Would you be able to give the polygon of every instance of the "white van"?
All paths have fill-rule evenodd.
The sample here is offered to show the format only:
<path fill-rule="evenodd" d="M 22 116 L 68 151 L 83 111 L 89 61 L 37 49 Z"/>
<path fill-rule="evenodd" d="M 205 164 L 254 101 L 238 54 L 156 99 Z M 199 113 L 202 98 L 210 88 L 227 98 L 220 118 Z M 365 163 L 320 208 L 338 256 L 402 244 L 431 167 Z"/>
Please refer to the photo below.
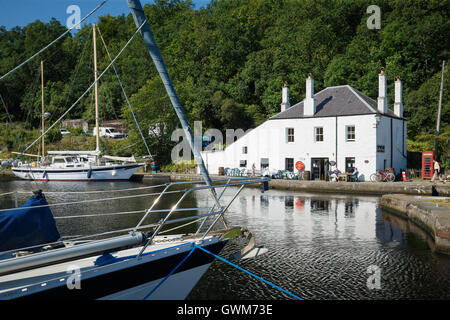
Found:
<path fill-rule="evenodd" d="M 112 139 L 124 138 L 125 135 L 114 128 L 112 127 L 99 127 L 100 136 L 105 136 Z M 95 131 L 97 131 L 94 127 L 93 134 L 95 136 L 97 132 Z"/>

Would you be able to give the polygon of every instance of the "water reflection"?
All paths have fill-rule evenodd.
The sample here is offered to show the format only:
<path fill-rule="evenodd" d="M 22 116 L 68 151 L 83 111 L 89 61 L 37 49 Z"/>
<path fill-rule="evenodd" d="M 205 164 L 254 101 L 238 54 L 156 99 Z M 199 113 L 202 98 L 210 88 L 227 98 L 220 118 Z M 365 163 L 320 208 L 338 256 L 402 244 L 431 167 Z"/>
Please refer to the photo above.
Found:
<path fill-rule="evenodd" d="M 328 200 L 312 199 L 310 200 L 311 212 L 328 212 L 329 210 L 330 204 Z"/>
<path fill-rule="evenodd" d="M 234 225 L 243 225 L 253 232 L 258 243 L 269 248 L 269 253 L 256 259 L 242 262 L 243 266 L 276 283 L 282 287 L 306 299 L 405 299 L 450 298 L 450 259 L 446 257 L 436 257 L 428 247 L 427 240 L 411 233 L 412 229 L 401 228 L 395 218 L 386 216 L 380 209 L 380 197 L 305 193 L 271 190 L 262 195 L 252 189 L 244 190 L 239 197 L 253 200 L 236 202 L 230 208 L 227 219 Z M 190 299 L 285 299 L 287 298 L 232 269 L 227 268 L 219 263 L 215 263 L 190 295 Z M 367 288 L 367 268 L 371 265 L 378 265 L 382 270 L 382 290 L 371 290 Z M 212 287 L 221 287 L 221 292 L 213 292 Z M 223 254 L 227 256 L 227 248 Z"/>
<path fill-rule="evenodd" d="M 60 182 L 42 182 L 13 181 L 6 183 L 0 181 L 0 194 L 16 190 L 21 191 L 18 195 L 18 204 L 20 205 L 26 202 L 34 190 L 42 189 L 50 205 L 65 203 L 65 205 L 50 206 L 56 221 L 58 229 L 63 236 L 83 235 L 113 231 L 136 226 L 143 216 L 145 211 L 150 208 L 157 196 L 163 189 L 164 185 L 152 187 L 149 185 L 137 184 L 133 182 L 98 182 L 82 183 Z M 156 210 L 169 209 L 175 205 L 183 193 L 169 193 L 153 208 Z M 190 193 L 185 199 L 180 207 L 185 208 L 197 208 L 197 198 L 203 199 Z M 162 219 L 167 212 L 156 212 L 150 214 L 143 224 L 150 224 L 155 223 Z M 15 206 L 11 196 L 0 198 L 1 208 L 10 208 Z M 173 219 L 191 216 L 193 211 L 180 211 L 173 214 Z M 196 230 L 196 225 L 192 225 L 178 231 L 182 232 L 192 232 Z M 170 191 L 182 191 L 183 186 L 173 186 Z M 165 227 L 165 229 L 176 227 L 180 223 Z M 130 191 L 116 192 L 116 190 L 135 189 Z"/>
<path fill-rule="evenodd" d="M 284 201 L 286 212 L 288 211 L 292 212 L 292 211 L 294 207 L 294 197 L 292 196 L 285 196 L 284 199 Z"/>
<path fill-rule="evenodd" d="M 269 190 L 261 194 L 258 188 L 245 188 L 230 207 L 226 217 L 229 226 L 244 226 L 254 233 L 257 243 L 269 248 L 268 253 L 260 257 L 239 262 L 243 267 L 305 299 L 431 299 L 450 298 L 450 257 L 433 254 L 431 249 L 432 239 L 412 223 L 380 210 L 380 197 L 293 192 L 289 191 Z M 286 299 L 286 296 L 217 260 L 190 294 L 188 299 Z M 49 202 L 80 201 L 94 198 L 90 191 L 142 187 L 150 184 L 122 183 L 58 184 L 37 185 L 22 181 L 0 182 L 0 193 L 17 190 L 34 190 L 40 186 L 46 193 Z M 152 188 L 138 191 L 145 196 L 131 199 L 126 198 L 87 205 L 81 204 L 53 208 L 56 217 L 76 215 L 140 210 L 149 208 L 155 198 Z M 103 216 L 93 218 L 57 219 L 58 228 L 63 229 L 65 234 L 84 234 L 134 226 L 142 216 L 141 212 L 121 215 Z M 193 192 L 183 204 L 183 208 L 212 206 L 213 201 L 207 192 Z M 382 290 L 369 290 L 367 286 L 367 267 L 375 264 L 382 269 Z M 242 247 L 232 240 L 220 255 L 227 257 Z M 172 207 L 180 195 L 172 194 L 156 208 Z M 236 188 L 230 188 L 222 197 L 223 203 L 227 203 L 236 192 Z M 173 232 L 194 232 L 198 225 L 194 224 Z M 145 223 L 157 222 L 163 215 L 155 212 Z M 7 201 L 0 197 L 0 207 L 13 206 L 11 196 Z M 177 212 L 173 218 L 185 216 L 190 212 Z M 30 195 L 23 195 L 19 200 L 23 203 Z M 119 194 L 111 193 L 107 197 L 113 197 Z M 82 191 L 71 195 L 69 191 Z M 68 192 L 51 194 L 51 191 Z M 124 196 L 131 194 L 124 192 L 119 195 Z"/>
<path fill-rule="evenodd" d="M 405 235 L 404 231 L 395 224 L 389 222 L 389 221 L 382 218 L 382 210 L 379 206 L 376 209 L 376 237 L 382 242 L 395 242 L 399 244 L 403 244 L 405 240 Z"/>

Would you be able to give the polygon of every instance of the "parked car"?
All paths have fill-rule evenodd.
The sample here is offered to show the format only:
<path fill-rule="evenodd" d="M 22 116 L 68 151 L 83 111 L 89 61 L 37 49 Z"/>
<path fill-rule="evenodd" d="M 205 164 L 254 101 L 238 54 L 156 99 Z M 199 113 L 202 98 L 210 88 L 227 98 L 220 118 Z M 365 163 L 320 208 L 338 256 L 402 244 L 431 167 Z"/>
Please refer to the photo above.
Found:
<path fill-rule="evenodd" d="M 70 135 L 70 131 L 64 128 L 61 128 L 60 131 L 62 135 Z"/>
<path fill-rule="evenodd" d="M 124 134 L 120 132 L 116 129 L 112 127 L 99 127 L 99 130 L 100 136 L 105 136 L 112 139 L 124 138 Z M 96 130 L 94 130 L 94 135 L 96 135 Z"/>

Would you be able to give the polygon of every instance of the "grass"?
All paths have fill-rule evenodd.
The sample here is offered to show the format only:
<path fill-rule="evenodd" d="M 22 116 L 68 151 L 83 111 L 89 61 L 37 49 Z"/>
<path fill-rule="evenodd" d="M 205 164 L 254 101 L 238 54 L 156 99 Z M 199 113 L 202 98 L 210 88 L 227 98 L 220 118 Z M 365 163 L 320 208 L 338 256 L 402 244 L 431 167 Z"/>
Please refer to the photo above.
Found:
<path fill-rule="evenodd" d="M 433 203 L 443 207 L 450 208 L 450 198 L 446 198 L 444 199 L 423 199 L 423 201 Z"/>

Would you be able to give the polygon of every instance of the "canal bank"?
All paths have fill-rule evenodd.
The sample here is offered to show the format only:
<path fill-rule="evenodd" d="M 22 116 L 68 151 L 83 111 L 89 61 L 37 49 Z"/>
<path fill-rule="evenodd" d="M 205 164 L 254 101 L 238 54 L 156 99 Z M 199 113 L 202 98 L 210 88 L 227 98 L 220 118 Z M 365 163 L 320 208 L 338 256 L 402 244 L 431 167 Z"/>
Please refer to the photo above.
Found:
<path fill-rule="evenodd" d="M 423 181 L 397 182 L 390 183 L 386 182 L 343 182 L 313 181 L 295 180 L 273 179 L 269 182 L 269 188 L 276 189 L 298 191 L 309 191 L 339 193 L 362 194 L 380 195 L 387 194 L 400 194 L 440 196 L 450 196 L 450 183 Z M 134 178 L 138 180 L 157 180 L 182 181 L 203 180 L 201 175 L 193 174 L 167 173 L 158 173 L 154 174 L 135 174 Z M 227 176 L 210 175 L 214 179 L 223 179 Z"/>
<path fill-rule="evenodd" d="M 450 207 L 438 205 L 438 201 L 448 201 L 450 194 L 450 183 L 424 181 L 396 182 L 391 183 L 385 182 L 342 182 L 308 181 L 272 179 L 269 184 L 270 189 L 311 192 L 324 192 L 350 194 L 382 195 L 382 199 L 381 204 L 383 208 L 392 213 L 413 222 L 431 236 L 434 242 L 433 247 L 433 251 L 450 255 Z M 145 180 L 154 180 L 171 181 L 202 180 L 202 176 L 193 174 L 160 173 L 156 174 L 144 174 L 138 175 L 134 178 Z M 223 176 L 212 176 L 212 178 L 226 178 Z"/>
<path fill-rule="evenodd" d="M 269 183 L 269 188 L 274 189 L 311 192 L 324 192 L 369 195 L 402 194 L 430 196 L 450 196 L 450 183 L 424 181 L 392 182 L 394 183 L 382 182 L 339 182 L 317 181 L 294 180 L 272 179 Z M 137 173 L 132 176 L 131 181 L 194 181 L 196 180 L 203 181 L 203 176 L 196 174 L 188 174 L 162 172 L 158 173 Z M 0 181 L 19 180 L 11 171 L 5 171 L 0 173 Z M 227 176 L 210 175 L 214 179 L 226 179 Z"/>
<path fill-rule="evenodd" d="M 436 251 L 450 255 L 450 198 L 445 197 L 416 196 L 397 194 L 387 194 L 382 196 L 381 203 L 382 207 L 388 211 L 408 219 L 412 221 L 424 229 L 427 233 L 431 235 L 434 240 L 434 246 Z"/>

